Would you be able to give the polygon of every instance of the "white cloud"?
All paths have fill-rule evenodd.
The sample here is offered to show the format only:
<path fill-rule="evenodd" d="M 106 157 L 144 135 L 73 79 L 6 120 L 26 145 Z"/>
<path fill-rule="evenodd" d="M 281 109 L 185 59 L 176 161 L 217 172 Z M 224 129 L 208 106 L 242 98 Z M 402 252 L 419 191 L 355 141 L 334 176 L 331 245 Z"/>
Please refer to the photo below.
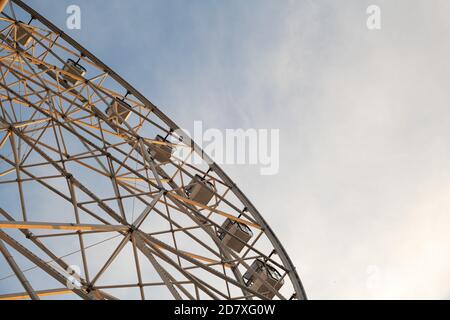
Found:
<path fill-rule="evenodd" d="M 448 212 L 449 186 L 449 151 L 445 137 L 449 137 L 448 80 L 448 22 L 444 14 L 449 4 L 443 1 L 429 5 L 423 1 L 380 2 L 383 16 L 382 31 L 368 31 L 365 27 L 365 4 L 357 1 L 340 4 L 323 1 L 309 5 L 294 1 L 284 21 L 274 23 L 283 37 L 264 52 L 258 51 L 258 46 L 247 48 L 244 83 L 249 84 L 232 111 L 238 108 L 244 117 L 236 120 L 236 125 L 273 126 L 282 128 L 281 173 L 276 177 L 257 177 L 255 171 L 239 168 L 227 168 L 274 227 L 298 268 L 311 298 L 448 298 L 450 294 L 448 285 L 450 257 L 448 227 L 450 220 Z M 380 287 L 369 291 L 367 267 L 376 265 L 380 271 Z M 271 185 L 262 190 L 261 185 Z"/>

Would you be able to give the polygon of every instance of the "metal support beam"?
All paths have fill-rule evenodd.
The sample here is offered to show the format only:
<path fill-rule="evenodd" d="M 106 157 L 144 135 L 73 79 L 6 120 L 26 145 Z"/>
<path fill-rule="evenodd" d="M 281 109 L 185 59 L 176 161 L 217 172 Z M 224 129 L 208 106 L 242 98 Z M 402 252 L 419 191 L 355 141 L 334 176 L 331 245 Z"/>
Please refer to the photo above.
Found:
<path fill-rule="evenodd" d="M 234 285 L 240 287 L 240 283 L 232 278 L 227 277 L 223 274 L 209 267 L 204 265 L 188 255 L 174 249 L 161 241 L 160 241 L 155 238 L 143 233 L 139 233 L 139 235 L 147 244 L 155 249 L 163 248 L 173 254 L 178 255 L 185 260 L 193 264 L 198 266 L 203 269 L 209 271 L 213 275 L 217 276 L 217 277 L 227 281 Z M 265 300 L 265 297 L 254 290 L 250 288 L 246 288 L 246 290 L 258 297 Z M 278 292 L 273 289 L 269 283 L 268 288 L 271 291 L 281 299 L 285 298 Z M 258 277 L 260 275 L 256 274 L 254 275 Z M 262 282 L 264 280 L 261 278 Z"/>
<path fill-rule="evenodd" d="M 59 289 L 41 290 L 35 292 L 38 297 L 42 297 L 58 295 L 72 294 L 73 292 L 70 290 L 66 288 L 63 288 Z M 20 293 L 15 293 L 4 295 L 0 295 L 0 300 L 18 300 L 29 299 L 30 295 L 26 292 L 22 292 Z"/>
<path fill-rule="evenodd" d="M 134 237 L 134 240 L 137 247 L 148 259 L 158 273 L 160 277 L 164 282 L 169 291 L 170 291 L 176 300 L 182 300 L 182 299 L 179 293 L 175 288 L 172 282 L 174 280 L 171 277 L 158 262 L 151 252 L 139 237 Z"/>
<path fill-rule="evenodd" d="M 212 207 L 205 205 L 202 204 L 174 193 L 171 193 L 171 196 L 183 202 L 193 206 L 195 207 L 199 207 L 206 210 L 209 210 L 217 214 L 234 221 L 252 227 L 259 229 L 263 229 L 258 225 L 256 224 L 236 217 L 232 215 L 216 209 Z"/>
<path fill-rule="evenodd" d="M 158 257 L 159 256 L 176 269 L 181 273 L 195 285 L 203 291 L 213 299 L 216 300 L 219 298 L 207 288 L 205 283 L 204 283 L 199 279 L 185 270 L 174 262 L 175 261 L 170 260 L 166 255 L 159 251 L 159 253 L 157 248 L 152 248 L 153 250 L 157 252 L 158 252 Z M 138 239 L 139 238 L 145 241 L 145 240 L 139 232 L 135 232 L 134 235 L 134 239 Z M 151 247 L 146 246 L 144 251 L 141 251 L 145 254 L 147 250 L 151 253 L 152 252 L 150 248 Z M 181 286 L 180 289 L 182 288 Z"/>
<path fill-rule="evenodd" d="M 86 231 L 97 231 L 106 232 L 125 231 L 129 230 L 129 227 L 124 225 L 106 225 L 84 224 L 61 223 L 41 222 L 35 222 L 13 221 L 0 221 L 0 229 L 34 229 L 57 230 L 63 230 Z"/>
<path fill-rule="evenodd" d="M 155 196 L 150 204 L 150 205 L 147 206 L 138 218 L 134 221 L 133 225 L 135 228 L 139 228 L 140 226 L 147 217 L 148 215 L 155 206 L 163 194 L 162 190 L 161 192 L 160 192 L 156 195 Z"/>
<path fill-rule="evenodd" d="M 30 297 L 34 300 L 39 300 L 39 296 L 37 295 L 29 282 L 22 272 L 12 256 L 9 252 L 8 250 L 1 240 L 0 241 L 0 252 L 1 252 L 19 280 L 24 288 L 27 292 L 29 297 Z"/>
<path fill-rule="evenodd" d="M 58 271 L 45 262 L 8 235 L 4 232 L 0 230 L 0 239 L 2 240 L 33 263 L 63 285 L 67 285 L 67 278 Z M 74 288 L 72 291 L 84 299 L 90 300 L 93 298 L 85 290 Z"/>

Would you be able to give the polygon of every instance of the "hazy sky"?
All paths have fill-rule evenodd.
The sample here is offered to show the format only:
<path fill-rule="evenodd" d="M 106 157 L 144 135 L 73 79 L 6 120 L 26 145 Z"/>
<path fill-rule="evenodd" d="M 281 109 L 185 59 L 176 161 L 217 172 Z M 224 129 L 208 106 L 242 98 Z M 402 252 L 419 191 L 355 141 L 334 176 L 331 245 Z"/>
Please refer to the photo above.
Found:
<path fill-rule="evenodd" d="M 450 70 L 450 40 L 450 1 L 402 0 L 390 1 L 336 0 L 233 0 L 87 1 L 36 0 L 27 2 L 59 26 L 65 26 L 66 6 L 77 3 L 82 9 L 82 29 L 67 32 L 121 75 L 183 127 L 190 128 L 195 120 L 203 120 L 206 128 L 279 128 L 281 136 L 280 174 L 273 176 L 260 176 L 258 167 L 226 166 L 225 169 L 254 203 L 274 229 L 297 267 L 309 297 L 313 299 L 378 298 L 450 298 L 450 147 L 450 93 L 448 89 Z M 371 3 L 381 6 L 382 30 L 370 31 L 366 28 L 366 9 Z"/>

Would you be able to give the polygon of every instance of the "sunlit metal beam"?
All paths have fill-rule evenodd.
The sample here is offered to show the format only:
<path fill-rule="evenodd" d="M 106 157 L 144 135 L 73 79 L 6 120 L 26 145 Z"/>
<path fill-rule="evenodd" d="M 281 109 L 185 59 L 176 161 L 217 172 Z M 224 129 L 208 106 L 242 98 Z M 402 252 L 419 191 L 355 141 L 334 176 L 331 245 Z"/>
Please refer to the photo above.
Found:
<path fill-rule="evenodd" d="M 83 224 L 62 223 L 40 222 L 35 222 L 13 221 L 0 221 L 0 229 L 29 229 L 64 230 L 87 231 L 101 231 L 105 232 L 126 231 L 130 228 L 123 225 L 105 225 Z"/>
<path fill-rule="evenodd" d="M 74 294 L 71 290 L 63 288 L 59 289 L 54 289 L 37 291 L 35 292 L 38 297 L 42 297 L 59 295 Z M 29 299 L 30 297 L 28 293 L 26 292 L 23 292 L 19 293 L 15 293 L 4 295 L 0 295 L 0 300 L 20 300 Z"/>

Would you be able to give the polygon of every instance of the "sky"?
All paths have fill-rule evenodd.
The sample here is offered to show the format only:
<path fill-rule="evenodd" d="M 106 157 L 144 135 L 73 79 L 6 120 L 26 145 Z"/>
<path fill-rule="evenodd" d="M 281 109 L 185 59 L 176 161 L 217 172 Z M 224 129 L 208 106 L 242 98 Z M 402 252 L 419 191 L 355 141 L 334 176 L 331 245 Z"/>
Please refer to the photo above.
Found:
<path fill-rule="evenodd" d="M 280 171 L 277 175 L 263 176 L 256 166 L 228 165 L 222 166 L 255 205 L 272 227 L 296 266 L 310 299 L 450 299 L 450 148 L 449 69 L 450 40 L 449 2 L 445 0 L 345 0 L 245 0 L 200 0 L 104 1 L 28 0 L 29 4 L 61 28 L 65 25 L 67 5 L 80 5 L 82 16 L 81 30 L 64 30 L 122 76 L 182 127 L 191 128 L 196 120 L 202 120 L 204 127 L 224 129 L 231 128 L 280 129 Z M 373 4 L 381 7 L 381 30 L 368 30 L 366 8 Z"/>

